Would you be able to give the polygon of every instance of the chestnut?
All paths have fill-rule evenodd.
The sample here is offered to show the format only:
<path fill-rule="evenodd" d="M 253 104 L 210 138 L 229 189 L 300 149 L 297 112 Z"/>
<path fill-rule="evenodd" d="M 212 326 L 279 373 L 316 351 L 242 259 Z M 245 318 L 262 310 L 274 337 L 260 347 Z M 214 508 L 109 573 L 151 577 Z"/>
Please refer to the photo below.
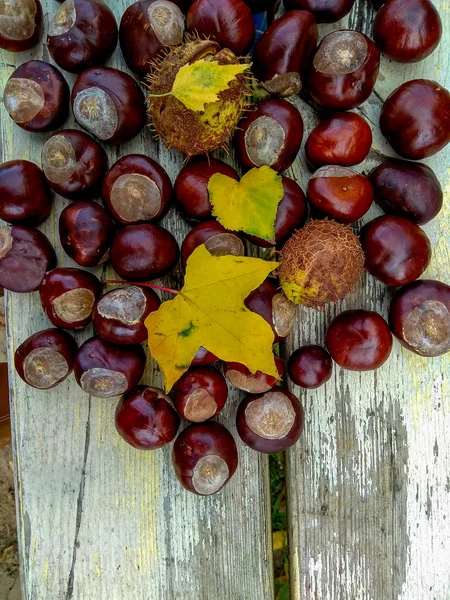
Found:
<path fill-rule="evenodd" d="M 305 224 L 308 214 L 308 209 L 305 196 L 299 185 L 293 180 L 283 175 L 282 180 L 284 195 L 278 206 L 276 218 L 274 226 L 275 234 L 275 238 L 270 241 L 265 240 L 256 236 L 249 235 L 245 236 L 253 243 L 260 247 L 266 248 L 277 245 L 283 244 L 291 235 L 296 230 L 300 228 Z"/>
<path fill-rule="evenodd" d="M 397 153 L 402 157 L 414 160 L 418 160 L 432 156 L 444 148 L 450 141 L 450 92 L 434 81 L 417 79 L 404 83 L 391 93 L 383 104 L 380 117 L 380 128 L 382 133 Z"/>
<path fill-rule="evenodd" d="M 41 170 L 34 163 L 24 160 L 13 160 L 0 164 L 0 219 L 12 224 L 27 225 L 33 226 L 39 224 L 49 216 L 52 206 L 52 195 Z"/>
<path fill-rule="evenodd" d="M 283 171 L 289 168 L 294 161 L 300 148 L 303 134 L 303 123 L 300 113 L 296 107 L 284 99 L 269 99 L 258 102 L 254 110 L 250 112 L 240 122 L 235 137 L 238 159 L 245 166 L 251 168 L 266 165 L 277 171 Z"/>
<path fill-rule="evenodd" d="M 171 271 L 177 264 L 179 257 L 179 250 L 177 242 L 171 233 L 160 226 L 148 224 L 131 225 L 124 228 L 116 235 L 111 248 L 111 263 L 115 271 L 124 279 L 141 281 L 157 278 Z"/>
<path fill-rule="evenodd" d="M 44 144 L 41 155 L 42 168 L 45 176 L 51 188 L 60 195 L 71 200 L 84 199 L 89 199 L 97 195 L 101 186 L 101 182 L 108 168 L 108 158 L 102 147 L 88 135 L 80 131 L 71 129 L 60 131 L 54 135 Z"/>
<path fill-rule="evenodd" d="M 126 225 L 142 223 L 161 219 L 168 210 L 172 199 L 172 185 L 169 177 L 161 165 L 154 160 L 146 156 L 138 154 L 132 154 L 120 158 L 109 170 L 103 182 L 102 193 L 103 201 L 114 218 L 121 223 Z"/>
<path fill-rule="evenodd" d="M 99 0 L 66 0 L 61 6 L 50 25 L 47 40 L 49 52 L 54 60 L 61 68 L 73 73 L 78 73 L 89 67 L 104 64 L 111 56 L 117 44 L 118 38 L 118 28 L 113 12 L 105 3 Z"/>
<path fill-rule="evenodd" d="M 356 0 L 285 0 L 285 6 L 288 11 L 296 9 L 301 9 L 312 13 L 318 23 L 333 23 L 338 21 L 348 14 L 351 10 Z"/>
<path fill-rule="evenodd" d="M 24 341 L 16 350 L 14 356 L 14 363 L 16 371 L 23 381 L 34 388 L 45 390 L 55 387 L 67 378 L 73 368 L 73 364 L 78 348 L 76 343 L 70 334 L 61 330 L 50 328 L 34 334 Z"/>
<path fill-rule="evenodd" d="M 244 365 L 234 362 L 226 362 L 224 368 L 224 374 L 229 383 L 236 388 L 251 394 L 259 394 L 268 391 L 274 387 L 283 376 L 284 372 L 284 363 L 278 356 L 274 356 L 275 362 L 279 376 L 278 378 L 265 374 L 260 371 L 253 373 Z"/>
<path fill-rule="evenodd" d="M 185 269 L 188 258 L 199 245 L 204 244 L 207 249 L 212 255 L 217 256 L 231 255 L 236 256 L 243 256 L 245 252 L 244 244 L 236 233 L 226 230 L 220 223 L 214 221 L 206 221 L 198 225 L 188 233 L 183 242 L 181 248 L 181 259 L 183 268 Z"/>
<path fill-rule="evenodd" d="M 360 239 L 365 255 L 365 268 L 373 276 L 388 286 L 401 286 L 416 280 L 425 271 L 431 259 L 431 245 L 427 236 L 419 226 L 402 216 L 390 215 L 383 215 L 368 222 L 361 230 Z"/>
<path fill-rule="evenodd" d="M 158 56 L 164 48 L 182 43 L 185 29 L 185 18 L 179 7 L 171 1 L 165 0 L 138 0 L 128 7 L 121 19 L 119 31 L 119 40 L 123 56 L 129 68 L 138 75 L 143 76 L 148 75 L 152 69 L 152 63 Z"/>
<path fill-rule="evenodd" d="M 306 158 L 312 167 L 316 168 L 327 165 L 335 165 L 347 167 L 359 164 L 365 160 L 371 148 L 372 142 L 372 131 L 366 120 L 358 114 L 350 112 L 334 114 L 332 117 L 321 122 L 313 129 L 307 139 L 305 147 Z"/>
<path fill-rule="evenodd" d="M 31 60 L 24 63 L 15 70 L 9 78 L 4 88 L 3 99 L 5 107 L 13 121 L 24 130 L 35 133 L 41 133 L 59 128 L 64 123 L 68 116 L 69 110 L 70 92 L 67 82 L 57 68 L 50 64 L 39 60 Z"/>
<path fill-rule="evenodd" d="M 380 9 L 376 16 L 373 27 L 373 36 L 378 49 L 392 60 L 405 63 L 414 63 L 422 60 L 431 54 L 437 47 L 442 35 L 442 23 L 438 12 L 430 0 L 387 0 Z"/>
<path fill-rule="evenodd" d="M 40 0 L 3 0 L 0 4 L 0 48 L 12 52 L 22 52 L 30 49 L 38 43 L 41 37 L 43 28 L 42 24 L 43 16 Z"/>
<path fill-rule="evenodd" d="M 75 118 L 82 127 L 101 140 L 115 144 L 121 144 L 135 137 L 142 129 L 145 123 L 145 97 L 140 87 L 130 75 L 116 69 L 103 67 L 95 67 L 86 70 L 78 76 L 72 91 L 72 107 Z"/>
<path fill-rule="evenodd" d="M 244 443 L 252 449 L 265 453 L 275 453 L 284 451 L 295 444 L 300 437 L 304 426 L 304 410 L 298 398 L 287 390 L 281 387 L 276 387 L 271 390 L 262 394 L 248 396 L 240 403 L 237 411 L 236 424 L 239 435 Z"/>
<path fill-rule="evenodd" d="M 141 345 L 120 346 L 114 345 L 98 337 L 89 338 L 80 348 L 74 362 L 74 374 L 77 382 L 87 394 L 100 398 L 107 398 L 121 395 L 129 392 L 136 387 L 144 372 L 146 360 L 145 353 Z"/>
<path fill-rule="evenodd" d="M 199 157 L 192 160 L 183 167 L 179 173 L 175 182 L 174 188 L 177 207 L 187 221 L 197 222 L 207 220 L 212 218 L 212 206 L 209 199 L 208 184 L 211 177 L 215 174 L 219 173 L 239 181 L 239 176 L 235 169 L 220 160 L 209 158 Z"/>
<path fill-rule="evenodd" d="M 297 385 L 303 388 L 310 389 L 316 389 L 325 383 L 331 378 L 332 372 L 332 359 L 328 352 L 320 346 L 316 345 L 306 345 L 299 348 L 292 353 L 288 362 L 288 373 L 291 380 Z"/>
<path fill-rule="evenodd" d="M 202 422 L 212 418 L 218 414 L 223 408 L 226 402 L 228 395 L 228 390 L 226 382 L 222 374 L 214 368 L 202 367 L 192 367 L 183 374 L 174 386 L 171 393 L 178 413 L 184 418 L 193 422 Z"/>
<path fill-rule="evenodd" d="M 432 169 L 425 164 L 389 159 L 382 163 L 370 173 L 369 178 L 374 189 L 376 203 L 387 213 L 403 216 L 418 224 L 424 224 L 435 218 L 442 208 L 443 198 L 443 193 L 440 183 Z"/>
<path fill-rule="evenodd" d="M 46 274 L 39 289 L 41 303 L 45 313 L 53 325 L 66 329 L 82 329 L 90 323 L 94 304 L 101 292 L 101 283 L 95 275 L 86 271 L 74 268 L 57 268 Z"/>
<path fill-rule="evenodd" d="M 106 261 L 109 257 L 109 251 L 115 232 L 111 219 L 105 209 L 95 202 L 89 202 L 77 201 L 66 207 L 60 215 L 59 224 L 59 234 L 61 245 L 68 256 L 81 266 L 88 267 L 96 266 Z"/>
<path fill-rule="evenodd" d="M 98 299 L 94 307 L 92 318 L 96 333 L 103 339 L 112 343 L 120 345 L 139 344 L 147 340 L 148 334 L 145 324 L 145 320 L 150 313 L 158 310 L 161 302 L 158 296 L 152 289 L 135 286 L 128 286 L 111 290 Z"/>
<path fill-rule="evenodd" d="M 372 40 L 359 31 L 347 30 L 339 30 L 329 34 L 323 38 L 313 59 L 308 81 L 308 88 L 313 99 L 321 106 L 328 109 L 345 111 L 356 107 L 363 103 L 371 94 L 378 76 L 380 61 L 380 54 Z"/>
<path fill-rule="evenodd" d="M 38 230 L 17 225 L 0 227 L 0 286 L 13 292 L 26 293 L 37 291 L 47 271 L 56 267 L 56 257 L 54 249 L 46 236 Z"/>
<path fill-rule="evenodd" d="M 186 26 L 188 31 L 201 37 L 214 40 L 223 48 L 228 48 L 237 56 L 245 55 L 250 49 L 255 39 L 255 27 L 249 7 L 241 0 L 197 0 L 190 6 L 186 20 Z"/>
<path fill-rule="evenodd" d="M 258 314 L 270 324 L 274 333 L 274 344 L 288 336 L 292 328 L 295 319 L 296 307 L 278 288 L 274 281 L 268 278 L 257 288 L 251 292 L 244 302 L 245 306 L 250 310 Z"/>
<path fill-rule="evenodd" d="M 267 29 L 256 44 L 253 54 L 253 67 L 255 75 L 261 82 L 263 87 L 271 94 L 282 96 L 289 96 L 298 93 L 301 89 L 306 73 L 309 68 L 313 54 L 317 44 L 318 32 L 316 20 L 310 12 L 301 10 L 295 10 L 284 15 L 273 22 Z"/>
<path fill-rule="evenodd" d="M 383 365 L 390 355 L 392 347 L 392 336 L 388 324 L 377 312 L 361 310 L 348 310 L 341 313 L 330 323 L 326 332 L 326 345 L 333 360 L 344 369 L 355 371 L 366 371 L 376 369 Z"/>
<path fill-rule="evenodd" d="M 191 363 L 191 366 L 207 366 L 212 365 L 219 360 L 217 356 L 207 350 L 203 347 L 200 347 Z"/>
<path fill-rule="evenodd" d="M 450 351 L 450 286 L 437 280 L 418 280 L 399 289 L 392 298 L 389 311 L 389 321 L 392 331 L 404 347 L 419 355 L 427 357 L 434 357 L 442 355 Z"/>
<path fill-rule="evenodd" d="M 310 202 L 324 214 L 342 223 L 347 224 L 356 221 L 366 214 L 372 204 L 374 195 L 372 186 L 368 178 L 348 168 L 344 167 L 331 165 L 322 167 L 315 172 L 308 183 L 307 195 Z"/>
<path fill-rule="evenodd" d="M 115 425 L 120 436 L 129 444 L 135 448 L 145 450 L 152 450 L 162 448 L 175 438 L 180 424 L 180 418 L 175 410 L 169 397 L 160 389 L 143 385 L 136 388 L 122 397 L 117 406 L 115 414 Z"/>
<path fill-rule="evenodd" d="M 233 437 L 226 427 L 216 422 L 206 422 L 191 425 L 182 431 L 177 438 L 173 446 L 172 459 L 175 472 L 180 482 L 187 490 L 200 495 L 210 495 L 219 491 L 230 479 L 236 470 L 238 463 L 238 454 L 236 444 Z"/>

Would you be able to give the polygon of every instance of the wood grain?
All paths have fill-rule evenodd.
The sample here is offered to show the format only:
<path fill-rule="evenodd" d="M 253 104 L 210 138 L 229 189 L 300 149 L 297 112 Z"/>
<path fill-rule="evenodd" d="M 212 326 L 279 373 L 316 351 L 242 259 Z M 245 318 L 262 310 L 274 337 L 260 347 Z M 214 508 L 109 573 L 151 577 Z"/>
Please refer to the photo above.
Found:
<path fill-rule="evenodd" d="M 273 587 L 267 458 L 239 445 L 240 466 L 232 481 L 221 493 L 209 498 L 196 497 L 182 488 L 173 473 L 169 448 L 156 452 L 137 452 L 117 436 L 114 425 L 115 401 L 92 398 L 85 395 L 72 378 L 53 391 L 44 393 L 25 386 L 11 368 L 11 400 L 23 596 L 24 600 L 116 600 L 141 599 L 176 600 L 269 600 L 273 598 Z M 10 359 L 19 344 L 31 334 L 50 325 L 41 310 L 37 294 L 23 295 L 7 294 L 7 315 Z M 48 135 L 31 135 L 14 126 L 2 105 L 0 111 L 1 161 L 21 157 L 40 163 L 40 150 Z M 147 154 L 161 163 L 174 181 L 184 157 L 155 144 L 147 130 L 133 141 L 119 148 L 107 148 L 111 164 L 122 155 L 137 152 Z M 40 58 L 51 62 L 45 43 L 39 50 L 19 55 L 0 53 L 0 90 L 16 66 L 31 58 Z M 54 212 L 42 228 L 55 246 L 59 246 L 57 227 L 59 213 L 68 202 L 56 196 Z M 189 227 L 173 211 L 163 222 L 181 242 Z M 239 394 L 235 391 L 230 394 L 228 408 L 219 420 L 228 425 L 235 435 L 234 416 Z M 161 383 L 159 371 L 150 359 L 143 381 L 154 386 Z M 46 27 L 59 6 L 53 0 L 43 0 Z M 115 0 L 108 3 L 119 18 L 132 0 Z M 58 248 L 59 266 L 77 266 Z M 118 49 L 109 64 L 126 70 Z M 179 271 L 168 283 L 173 287 L 182 283 Z M 96 270 L 104 280 L 114 274 L 109 270 Z M 77 335 L 79 342 L 93 334 L 90 329 Z"/>
<path fill-rule="evenodd" d="M 450 596 L 450 532 L 448 524 L 448 508 L 450 504 L 450 480 L 448 476 L 450 427 L 449 355 L 434 359 L 425 359 L 408 352 L 396 341 L 391 357 L 381 369 L 368 373 L 351 373 L 336 367 L 331 381 L 317 391 L 305 391 L 291 385 L 291 389 L 302 399 L 306 414 L 305 432 L 301 442 L 287 454 L 287 475 L 289 507 L 291 588 L 293 600 L 448 600 Z M 444 25 L 444 36 L 437 51 L 423 62 L 413 65 L 395 64 L 384 58 L 375 92 L 359 110 L 370 122 L 374 135 L 374 147 L 366 162 L 356 169 L 366 173 L 385 155 L 395 155 L 379 132 L 378 119 L 383 100 L 402 82 L 416 78 L 435 79 L 450 90 L 449 25 L 450 4 L 445 0 L 438 3 Z M 293 333 L 284 348 L 286 356 L 299 346 L 308 343 L 323 344 L 326 326 L 337 313 L 348 308 L 374 309 L 386 317 L 391 291 L 369 275 L 360 280 L 355 296 L 321 312 L 300 308 Z M 450 275 L 450 152 L 450 147 L 426 162 L 435 170 L 445 191 L 444 207 L 438 218 L 423 227 L 431 240 L 434 251 L 432 262 L 423 277 L 440 279 L 448 283 Z M 320 34 L 346 26 L 359 29 L 370 35 L 374 13 L 368 0 L 358 0 L 347 20 L 332 26 L 320 27 Z M 308 102 L 300 99 L 295 101 L 304 116 L 307 136 L 317 119 Z M 305 186 L 308 176 L 303 150 L 290 173 Z M 364 223 L 382 212 L 375 206 L 365 218 Z"/>

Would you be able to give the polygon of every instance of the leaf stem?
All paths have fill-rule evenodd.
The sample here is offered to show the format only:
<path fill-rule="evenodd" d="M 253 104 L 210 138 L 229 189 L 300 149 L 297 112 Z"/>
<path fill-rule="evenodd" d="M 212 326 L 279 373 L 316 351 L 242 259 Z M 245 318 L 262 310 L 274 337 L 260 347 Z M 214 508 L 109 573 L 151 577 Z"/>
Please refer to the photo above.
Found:
<path fill-rule="evenodd" d="M 179 295 L 179 291 L 169 288 L 152 284 L 139 282 L 135 282 L 119 280 L 107 280 L 102 283 L 109 284 L 115 284 L 132 285 L 154 289 L 167 292 L 175 295 Z"/>

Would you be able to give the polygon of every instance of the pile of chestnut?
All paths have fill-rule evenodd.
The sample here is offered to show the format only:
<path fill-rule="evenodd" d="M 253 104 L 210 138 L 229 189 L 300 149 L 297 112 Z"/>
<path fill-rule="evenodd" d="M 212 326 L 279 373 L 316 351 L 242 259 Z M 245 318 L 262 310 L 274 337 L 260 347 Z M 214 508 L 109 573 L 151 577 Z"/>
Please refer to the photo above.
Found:
<path fill-rule="evenodd" d="M 442 188 L 431 168 L 415 161 L 434 155 L 450 142 L 450 93 L 434 81 L 419 79 L 402 84 L 384 102 L 379 123 L 383 134 L 403 160 L 387 159 L 367 176 L 351 169 L 366 159 L 373 143 L 370 125 L 353 110 L 370 97 L 378 75 L 381 52 L 396 62 L 417 62 L 434 52 L 443 31 L 439 15 L 429 0 L 385 0 L 374 21 L 373 40 L 358 31 L 338 30 L 324 37 L 318 45 L 318 23 L 338 21 L 350 11 L 355 0 L 285 0 L 286 14 L 275 20 L 256 43 L 252 13 L 273 8 L 274 0 L 137 0 L 126 9 L 119 28 L 111 9 L 100 0 L 65 0 L 50 25 L 47 42 L 50 55 L 59 68 L 79 75 L 71 91 L 58 67 L 35 59 L 24 63 L 13 72 L 3 91 L 4 106 L 16 125 L 32 133 L 54 132 L 43 145 L 40 166 L 22 159 L 0 164 L 0 218 L 8 224 L 0 228 L 0 285 L 14 293 L 38 292 L 44 311 L 53 327 L 32 335 L 15 350 L 15 367 L 22 380 L 40 390 L 54 388 L 72 373 L 85 393 L 101 398 L 121 396 L 115 416 L 118 433 L 136 449 L 159 449 L 175 439 L 172 461 L 181 483 L 196 494 L 207 495 L 219 491 L 237 469 L 238 453 L 232 434 L 221 424 L 211 421 L 226 405 L 229 384 L 248 393 L 237 409 L 237 430 L 244 443 L 261 452 L 281 452 L 296 442 L 303 431 L 304 413 L 299 399 L 278 383 L 284 377 L 284 362 L 275 356 L 279 379 L 232 362 L 216 367 L 218 358 L 201 347 L 188 371 L 178 381 L 168 397 L 162 390 L 139 384 L 145 367 L 146 318 L 161 302 L 155 291 L 143 283 L 170 273 L 181 259 L 183 269 L 190 254 L 203 243 L 213 255 L 244 255 L 248 241 L 262 248 L 279 248 L 311 215 L 351 225 L 365 215 L 375 200 L 386 213 L 363 226 L 360 237 L 368 272 L 394 291 L 388 322 L 374 311 L 348 310 L 334 318 L 326 331 L 326 349 L 314 345 L 302 346 L 290 356 L 287 372 L 294 383 L 306 389 L 316 388 L 331 378 L 333 361 L 343 368 L 358 371 L 376 369 L 390 357 L 394 334 L 406 348 L 422 356 L 437 356 L 450 351 L 450 286 L 438 281 L 418 280 L 431 260 L 430 241 L 420 226 L 437 216 L 443 204 Z M 209 37 L 241 56 L 253 50 L 253 72 L 266 96 L 242 120 L 235 136 L 236 156 L 244 169 L 268 165 L 282 174 L 294 163 L 303 139 L 303 122 L 299 110 L 284 97 L 301 92 L 324 116 L 306 139 L 306 155 L 312 174 L 305 195 L 295 180 L 283 175 L 284 196 L 279 205 L 272 241 L 225 230 L 213 217 L 208 190 L 209 178 L 218 172 L 239 180 L 238 171 L 214 157 L 196 157 L 185 164 L 173 184 L 162 166 L 148 155 L 124 155 L 111 166 L 100 142 L 119 145 L 140 134 L 145 124 L 145 94 L 130 74 L 104 66 L 119 43 L 128 68 L 140 77 L 152 72 L 152 61 L 169 47 L 182 43 L 186 32 Z M 40 0 L 6 0 L 0 4 L 0 48 L 13 52 L 31 49 L 41 40 L 43 15 Z M 276 280 L 269 278 L 246 299 L 246 306 L 270 323 L 276 344 L 290 334 L 296 307 L 280 292 Z M 59 216 L 59 244 L 79 268 L 57 268 L 53 245 L 37 228 L 51 213 L 53 192 L 71 201 Z M 158 223 L 174 205 L 193 227 L 179 248 L 174 236 Z M 102 293 L 102 282 L 88 269 L 108 262 L 128 285 Z M 69 332 L 87 327 L 92 321 L 96 334 L 79 347 Z M 76 121 L 85 130 L 62 129 L 71 107 Z M 181 418 L 193 422 L 177 436 Z"/>

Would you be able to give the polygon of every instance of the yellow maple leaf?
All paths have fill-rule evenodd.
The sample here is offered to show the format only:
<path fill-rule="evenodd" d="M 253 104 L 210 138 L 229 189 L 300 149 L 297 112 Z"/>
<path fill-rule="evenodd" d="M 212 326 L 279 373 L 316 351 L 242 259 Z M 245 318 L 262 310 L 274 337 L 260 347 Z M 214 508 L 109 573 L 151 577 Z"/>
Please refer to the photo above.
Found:
<path fill-rule="evenodd" d="M 269 241 L 274 240 L 275 236 L 274 226 L 277 214 L 278 206 L 284 195 L 282 179 L 274 170 L 267 166 L 252 169 L 242 177 L 240 181 L 219 173 L 215 174 L 209 179 L 208 186 L 210 201 L 213 207 L 213 214 L 225 228 L 237 231 L 242 231 Z"/>
<path fill-rule="evenodd" d="M 178 72 L 175 78 L 171 94 L 183 103 L 188 109 L 199 112 L 204 111 L 205 104 L 217 102 L 219 98 L 218 94 L 228 88 L 230 82 L 239 74 L 243 74 L 250 66 L 246 64 L 241 64 L 221 65 L 214 61 L 199 60 L 191 64 L 184 65 Z"/>
<path fill-rule="evenodd" d="M 157 361 L 165 379 L 167 392 L 188 368 L 200 347 L 204 347 L 224 361 L 237 362 L 245 365 L 253 372 L 259 371 L 278 377 L 272 350 L 274 336 L 270 325 L 261 317 L 245 307 L 244 300 L 279 264 L 255 258 L 228 256 L 215 257 L 202 244 L 190 256 L 187 263 L 184 287 L 174 299 L 163 303 L 159 309 L 148 316 L 145 323 L 148 330 L 151 356 Z"/>

